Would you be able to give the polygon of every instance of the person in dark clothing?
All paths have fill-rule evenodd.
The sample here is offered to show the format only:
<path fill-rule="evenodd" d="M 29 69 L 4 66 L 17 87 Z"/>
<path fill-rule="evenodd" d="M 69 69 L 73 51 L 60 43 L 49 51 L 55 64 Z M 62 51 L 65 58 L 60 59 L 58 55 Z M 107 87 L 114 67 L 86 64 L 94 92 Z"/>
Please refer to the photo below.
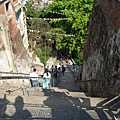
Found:
<path fill-rule="evenodd" d="M 58 79 L 57 81 L 58 74 L 58 70 L 56 65 L 53 72 L 53 86 L 57 86 L 58 84 Z"/>
<path fill-rule="evenodd" d="M 57 78 L 58 70 L 57 71 L 57 66 L 55 66 L 53 73 L 54 71 L 54 78 Z"/>
<path fill-rule="evenodd" d="M 54 66 L 52 64 L 51 69 L 52 74 L 54 70 Z"/>
<path fill-rule="evenodd" d="M 62 73 L 64 77 L 65 68 L 63 64 L 62 66 Z"/>

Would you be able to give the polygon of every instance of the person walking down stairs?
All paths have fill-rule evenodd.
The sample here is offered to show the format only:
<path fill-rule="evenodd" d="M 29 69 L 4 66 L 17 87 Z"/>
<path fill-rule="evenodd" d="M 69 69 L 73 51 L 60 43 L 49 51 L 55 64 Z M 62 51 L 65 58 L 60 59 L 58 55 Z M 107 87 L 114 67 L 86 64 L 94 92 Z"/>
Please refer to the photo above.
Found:
<path fill-rule="evenodd" d="M 31 87 L 39 87 L 38 74 L 37 76 L 36 69 L 34 67 L 33 72 L 30 73 L 30 81 Z"/>
<path fill-rule="evenodd" d="M 49 71 L 48 73 L 48 69 L 45 69 L 45 73 L 43 75 L 43 88 L 50 88 L 50 85 L 51 81 L 50 83 L 51 75 Z"/>
<path fill-rule="evenodd" d="M 53 71 L 53 85 L 54 83 L 53 87 L 57 86 L 58 84 L 58 78 L 57 80 L 58 76 L 58 70 L 56 65 Z"/>
<path fill-rule="evenodd" d="M 65 68 L 63 64 L 62 67 L 62 74 L 64 77 Z"/>

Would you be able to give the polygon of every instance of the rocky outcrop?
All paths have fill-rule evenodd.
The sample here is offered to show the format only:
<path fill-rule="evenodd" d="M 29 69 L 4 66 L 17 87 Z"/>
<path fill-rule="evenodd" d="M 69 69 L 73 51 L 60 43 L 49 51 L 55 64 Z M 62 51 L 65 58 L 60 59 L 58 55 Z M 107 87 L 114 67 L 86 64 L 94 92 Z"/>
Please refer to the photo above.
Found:
<path fill-rule="evenodd" d="M 0 79 L 2 75 L 3 76 L 15 76 L 19 74 L 17 73 L 24 73 L 29 74 L 31 71 L 33 66 L 37 68 L 38 75 L 39 74 L 44 71 L 44 66 L 36 56 L 33 59 L 32 53 L 31 55 L 28 49 L 27 50 L 28 46 L 26 48 L 24 44 L 25 43 L 27 43 L 28 41 L 28 39 L 26 39 L 26 41 L 27 42 L 23 41 L 23 37 L 26 36 L 27 36 L 26 33 L 24 26 L 27 24 L 21 19 L 26 19 L 21 15 L 23 15 L 21 6 L 17 7 L 20 9 L 17 11 L 16 12 L 13 6 L 19 2 L 16 0 L 14 0 L 14 5 L 11 0 L 10 2 L 9 0 L 7 1 L 0 1 Z M 22 79 L 19 80 L 13 79 L 9 80 L 0 80 L 0 84 L 3 88 L 3 85 L 8 83 L 12 85 L 19 86 L 21 86 Z M 18 21 L 16 20 L 17 18 L 18 20 Z"/>
<path fill-rule="evenodd" d="M 83 74 L 82 79 L 83 81 L 81 85 L 82 85 L 82 88 L 90 93 L 95 96 L 115 96 L 115 95 L 120 93 L 120 26 L 120 22 L 116 21 L 120 18 L 116 19 L 111 17 L 114 17 L 108 13 L 108 15 L 105 14 L 107 14 L 106 11 L 107 7 L 109 9 L 111 8 L 107 5 L 102 5 L 100 1 L 98 0 L 97 0 L 98 2 L 99 3 L 95 2 L 94 5 L 91 17 L 89 32 L 88 40 L 86 42 L 84 46 L 83 65 Z M 117 12 L 116 9 L 112 9 L 115 14 L 119 16 L 119 8 Z M 115 3 L 116 7 L 118 7 L 118 4 L 120 3 Z M 108 0 L 109 2 L 106 2 L 110 4 L 110 1 Z M 111 3 L 113 2 L 112 0 Z"/>
<path fill-rule="evenodd" d="M 119 13 L 120 9 L 120 0 L 96 0 L 99 5 L 103 11 L 105 15 L 111 22 L 114 28 L 114 29 L 119 30 L 120 28 L 120 11 Z"/>
<path fill-rule="evenodd" d="M 13 54 L 12 50 L 10 46 L 12 46 L 11 43 L 10 35 L 8 33 L 8 29 L 9 31 L 8 27 L 5 22 L 6 20 L 6 19 L 5 15 L 0 15 L 0 24 L 1 28 L 0 33 L 0 62 L 1 60 L 0 65 L 0 71 L 5 71 L 3 72 L 7 71 L 6 72 L 10 71 L 14 71 L 16 69 L 12 66 L 14 66 L 13 63 L 14 65 L 13 60 Z"/>

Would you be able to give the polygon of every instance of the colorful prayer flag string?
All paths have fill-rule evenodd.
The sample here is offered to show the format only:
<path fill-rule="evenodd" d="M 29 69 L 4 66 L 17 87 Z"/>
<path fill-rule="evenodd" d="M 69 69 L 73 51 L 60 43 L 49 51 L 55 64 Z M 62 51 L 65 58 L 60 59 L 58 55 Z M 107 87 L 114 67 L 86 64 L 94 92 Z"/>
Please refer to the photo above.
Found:
<path fill-rule="evenodd" d="M 55 14 L 66 15 L 64 13 L 52 11 L 48 10 L 43 10 L 46 12 L 47 12 Z"/>
<path fill-rule="evenodd" d="M 67 20 L 69 18 L 35 18 L 27 17 L 27 19 L 36 19 L 49 20 Z"/>
<path fill-rule="evenodd" d="M 70 36 L 75 37 L 75 35 L 67 34 L 62 34 L 49 32 L 44 32 L 48 34 L 53 34 L 61 36 Z M 40 33 L 39 29 L 38 31 L 36 30 L 34 30 L 28 29 L 29 33 L 30 32 Z M 42 30 L 41 32 L 43 32 Z"/>

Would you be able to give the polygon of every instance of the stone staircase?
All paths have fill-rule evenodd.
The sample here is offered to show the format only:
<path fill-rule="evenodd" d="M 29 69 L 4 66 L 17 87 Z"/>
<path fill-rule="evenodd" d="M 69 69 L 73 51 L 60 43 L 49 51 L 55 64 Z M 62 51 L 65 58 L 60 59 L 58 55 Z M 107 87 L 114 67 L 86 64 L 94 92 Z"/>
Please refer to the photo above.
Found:
<path fill-rule="evenodd" d="M 92 120 L 96 119 L 101 120 L 114 120 L 115 113 L 116 115 L 118 111 L 115 108 L 114 111 L 109 103 L 114 102 L 115 104 L 119 103 L 119 97 L 117 97 L 108 101 L 108 99 L 90 97 L 88 96 L 83 92 L 72 92 L 65 89 L 61 89 L 58 87 L 42 90 L 42 88 L 40 88 L 38 92 L 33 89 L 32 95 L 25 94 L 27 95 L 23 96 L 22 91 L 23 90 L 11 92 L 11 94 L 6 93 L 6 95 L 3 91 L 0 95 L 0 116 L 1 116 L 0 120 L 4 119 L 17 120 L 21 120 L 23 119 L 28 120 L 30 119 L 35 120 L 39 119 L 40 120 L 49 120 L 47 119 L 56 120 Z"/>
<path fill-rule="evenodd" d="M 0 88 L 0 120 L 119 120 L 119 110 L 120 96 L 116 96 L 116 97 L 111 99 L 103 98 L 91 97 L 86 93 L 83 92 L 79 90 L 79 88 L 75 82 L 73 77 L 74 77 L 71 73 L 68 68 L 67 68 L 64 76 L 61 76 L 60 79 L 59 85 L 56 87 L 52 87 L 49 89 L 45 89 L 43 90 L 40 86 L 39 90 L 32 88 L 32 94 L 30 94 L 30 87 L 26 88 L 26 93 L 24 96 L 21 88 L 10 88 L 10 90 L 4 88 Z"/>
<path fill-rule="evenodd" d="M 120 95 L 119 95 L 115 96 L 115 97 L 110 99 L 101 106 L 104 108 L 109 108 L 109 109 L 117 111 L 119 108 L 120 110 Z"/>

